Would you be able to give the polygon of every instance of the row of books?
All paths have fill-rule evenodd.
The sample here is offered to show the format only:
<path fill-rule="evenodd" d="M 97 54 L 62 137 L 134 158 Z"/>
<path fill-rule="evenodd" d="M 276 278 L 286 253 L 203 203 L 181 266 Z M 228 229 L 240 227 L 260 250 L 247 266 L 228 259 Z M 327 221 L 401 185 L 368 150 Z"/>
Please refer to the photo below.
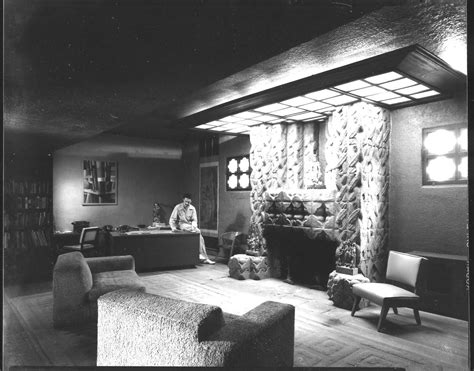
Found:
<path fill-rule="evenodd" d="M 18 209 L 43 209 L 48 208 L 51 204 L 51 198 L 46 196 L 43 196 L 37 195 L 35 196 L 23 196 L 25 197 L 20 196 L 16 197 L 15 204 Z"/>
<path fill-rule="evenodd" d="M 50 235 L 43 230 L 28 230 L 24 231 L 12 231 L 10 232 L 6 231 L 3 236 L 3 243 L 4 249 L 26 249 L 38 247 L 48 247 L 51 243 L 51 239 Z"/>
<path fill-rule="evenodd" d="M 47 181 L 42 181 L 38 180 L 32 181 L 25 181 L 27 180 L 20 181 L 12 179 L 6 181 L 4 185 L 4 189 L 5 193 L 16 194 L 50 194 L 52 189 L 51 188 L 51 182 Z"/>
<path fill-rule="evenodd" d="M 17 213 L 12 215 L 4 214 L 4 226 L 5 230 L 13 228 L 37 228 L 49 226 L 51 223 L 52 217 L 52 213 L 49 211 L 39 211 L 32 213 Z"/>

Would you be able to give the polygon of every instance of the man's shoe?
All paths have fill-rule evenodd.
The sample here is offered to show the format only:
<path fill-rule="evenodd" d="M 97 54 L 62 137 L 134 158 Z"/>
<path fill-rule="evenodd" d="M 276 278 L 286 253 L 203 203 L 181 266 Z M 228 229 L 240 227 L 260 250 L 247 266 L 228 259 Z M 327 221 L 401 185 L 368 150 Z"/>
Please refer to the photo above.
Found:
<path fill-rule="evenodd" d="M 213 265 L 215 264 L 215 262 L 210 260 L 211 259 L 207 259 L 203 261 L 205 262 L 203 263 Z"/>

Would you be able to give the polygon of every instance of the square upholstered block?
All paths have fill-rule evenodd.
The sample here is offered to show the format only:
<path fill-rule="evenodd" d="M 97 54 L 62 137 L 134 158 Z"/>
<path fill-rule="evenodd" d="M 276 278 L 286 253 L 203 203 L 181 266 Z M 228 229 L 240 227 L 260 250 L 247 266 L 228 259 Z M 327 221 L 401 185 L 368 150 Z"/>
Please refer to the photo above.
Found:
<path fill-rule="evenodd" d="M 265 256 L 252 256 L 250 257 L 251 263 L 251 273 L 250 277 L 253 279 L 258 280 L 268 278 L 270 277 L 270 270 L 268 258 Z"/>
<path fill-rule="evenodd" d="M 242 254 L 238 254 L 232 256 L 229 260 L 228 264 L 230 277 L 241 280 L 250 278 L 251 270 L 251 261 L 249 255 Z"/>

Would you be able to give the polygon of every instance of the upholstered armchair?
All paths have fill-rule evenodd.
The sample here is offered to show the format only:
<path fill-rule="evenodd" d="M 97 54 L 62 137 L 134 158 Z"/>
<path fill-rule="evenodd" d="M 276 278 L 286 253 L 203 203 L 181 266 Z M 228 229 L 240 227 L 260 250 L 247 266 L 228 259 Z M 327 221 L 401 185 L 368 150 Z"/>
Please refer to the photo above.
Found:
<path fill-rule="evenodd" d="M 135 265 L 133 256 L 121 256 L 86 258 L 78 251 L 59 255 L 53 271 L 53 323 L 55 327 L 73 326 L 96 320 L 97 316 L 97 299 L 103 294 L 120 289 L 127 288 L 139 291 L 145 291 L 145 286 L 135 271 Z"/>
<path fill-rule="evenodd" d="M 267 301 L 241 316 L 226 314 L 219 307 L 126 290 L 120 290 L 101 296 L 98 301 L 97 366 L 129 366 L 240 367 L 244 368 L 267 367 L 292 367 L 294 354 L 294 321 L 295 309 L 293 305 Z"/>

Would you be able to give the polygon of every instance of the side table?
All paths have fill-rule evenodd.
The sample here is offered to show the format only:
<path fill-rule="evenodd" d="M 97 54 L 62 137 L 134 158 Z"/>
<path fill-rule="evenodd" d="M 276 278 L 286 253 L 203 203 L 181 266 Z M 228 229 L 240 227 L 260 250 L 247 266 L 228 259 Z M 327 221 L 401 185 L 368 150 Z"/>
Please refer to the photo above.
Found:
<path fill-rule="evenodd" d="M 330 300 L 332 300 L 335 306 L 346 309 L 351 310 L 353 305 L 354 300 L 352 292 L 352 285 L 359 283 L 371 282 L 368 278 L 361 274 L 354 275 L 350 275 L 339 273 L 334 270 L 334 271 L 330 273 L 327 285 L 328 288 L 327 293 Z M 361 302 L 360 306 L 367 306 L 369 302 Z"/>

